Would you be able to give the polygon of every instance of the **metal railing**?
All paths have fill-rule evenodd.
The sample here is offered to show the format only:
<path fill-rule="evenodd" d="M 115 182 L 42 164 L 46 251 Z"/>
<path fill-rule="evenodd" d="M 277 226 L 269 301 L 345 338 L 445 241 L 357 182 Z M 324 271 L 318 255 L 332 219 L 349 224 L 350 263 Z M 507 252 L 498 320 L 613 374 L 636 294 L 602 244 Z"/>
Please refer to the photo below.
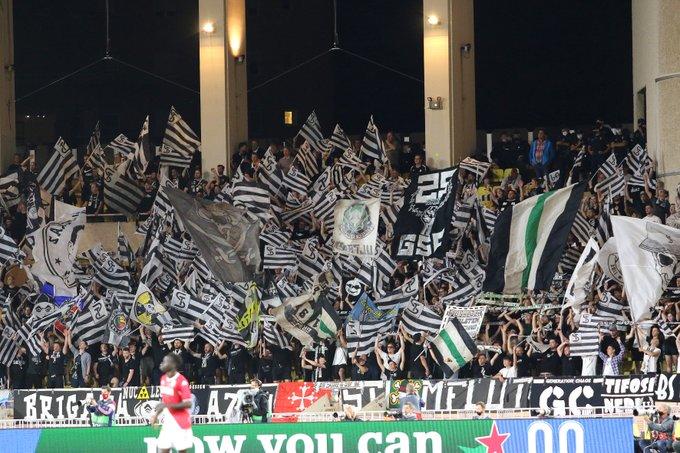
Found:
<path fill-rule="evenodd" d="M 583 407 L 567 407 L 549 410 L 542 408 L 499 408 L 486 410 L 488 417 L 494 419 L 556 418 L 610 418 L 631 417 L 635 409 L 642 409 L 636 406 L 622 406 L 614 408 L 603 406 Z M 70 419 L 31 420 L 27 419 L 7 420 L 0 420 L 0 429 L 62 428 L 83 427 L 90 427 L 89 418 Z M 269 416 L 274 421 L 321 422 L 330 422 L 339 420 L 343 418 L 342 412 L 294 412 L 292 413 L 277 413 Z M 425 410 L 420 413 L 420 419 L 425 420 L 454 420 L 471 419 L 475 414 L 474 410 L 468 409 L 456 410 Z M 237 412 L 228 414 L 206 415 L 195 415 L 191 417 L 194 425 L 242 423 Z M 357 411 L 357 417 L 364 421 L 385 421 L 385 413 L 395 414 L 394 411 Z M 122 417 L 115 420 L 115 426 L 142 426 L 149 424 L 148 417 Z"/>

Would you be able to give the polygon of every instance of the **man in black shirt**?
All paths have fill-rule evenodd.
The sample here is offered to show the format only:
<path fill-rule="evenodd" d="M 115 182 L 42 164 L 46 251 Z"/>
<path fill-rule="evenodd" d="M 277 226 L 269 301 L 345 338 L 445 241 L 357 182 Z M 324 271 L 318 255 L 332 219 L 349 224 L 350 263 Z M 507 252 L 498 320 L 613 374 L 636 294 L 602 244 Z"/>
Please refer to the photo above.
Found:
<path fill-rule="evenodd" d="M 271 344 L 269 347 L 272 352 L 272 378 L 273 382 L 290 381 L 291 377 L 291 351 L 288 349 L 283 349 Z"/>
<path fill-rule="evenodd" d="M 133 386 L 139 386 L 139 375 L 138 362 L 133 357 L 128 346 L 122 349 L 122 357 L 119 363 L 120 375 L 120 382 L 122 387 Z"/>
<path fill-rule="evenodd" d="M 543 374 L 546 373 L 552 376 L 558 376 L 562 375 L 561 364 L 562 361 L 557 351 L 558 343 L 554 337 L 549 340 L 549 347 L 546 351 L 539 355 L 539 373 Z"/>
<path fill-rule="evenodd" d="M 427 360 L 428 356 L 423 347 L 425 339 L 419 332 L 413 336 L 413 344 L 409 343 L 407 344 L 408 352 L 408 357 L 406 369 L 408 370 L 412 379 L 424 379 L 430 377 L 431 375 L 430 367 Z"/>
<path fill-rule="evenodd" d="M 571 356 L 570 351 L 570 347 L 566 338 L 559 347 L 557 350 L 561 357 L 561 366 L 562 376 L 580 376 L 582 371 L 582 361 L 581 357 L 575 356 Z"/>
<path fill-rule="evenodd" d="M 531 377 L 533 373 L 533 359 L 525 353 L 523 346 L 515 346 L 515 357 L 516 355 L 515 365 L 517 368 L 517 377 Z"/>
<path fill-rule="evenodd" d="M 228 384 L 243 384 L 245 381 L 246 368 L 248 355 L 245 349 L 240 345 L 234 343 L 228 353 L 227 363 L 228 379 Z"/>
<path fill-rule="evenodd" d="M 416 154 L 414 157 L 414 165 L 410 168 L 410 172 L 411 178 L 413 178 L 420 174 L 428 172 L 429 168 L 425 164 L 423 161 L 423 156 L 420 154 Z"/>
<path fill-rule="evenodd" d="M 114 357 L 109 351 L 108 344 L 102 343 L 100 346 L 100 353 L 95 357 L 94 364 L 94 375 L 100 387 L 103 387 L 110 384 L 111 379 L 114 374 Z"/>
<path fill-rule="evenodd" d="M 477 360 L 473 362 L 471 366 L 472 370 L 472 378 L 481 378 L 492 377 L 491 365 L 488 363 L 488 359 L 485 353 L 480 353 L 477 358 Z"/>
<path fill-rule="evenodd" d="M 26 388 L 34 388 L 39 389 L 44 387 L 43 381 L 45 370 L 45 354 L 41 352 L 35 355 L 31 354 L 28 360 L 26 372 Z"/>
<path fill-rule="evenodd" d="M 206 343 L 203 348 L 203 353 L 193 352 L 189 347 L 189 342 L 185 342 L 186 349 L 194 358 L 198 359 L 199 365 L 198 372 L 200 384 L 207 385 L 215 385 L 215 379 L 216 371 L 220 362 L 214 352 L 214 348 L 211 344 Z"/>
<path fill-rule="evenodd" d="M 48 388 L 63 388 L 64 386 L 65 367 L 68 351 L 68 346 L 65 341 L 63 345 L 56 340 L 52 345 L 51 353 L 48 344 L 45 340 L 42 333 L 40 333 L 39 338 L 41 342 L 41 347 L 43 351 L 48 357 Z"/>
<path fill-rule="evenodd" d="M 11 389 L 19 389 L 26 388 L 25 382 L 27 363 L 26 348 L 21 347 L 14 358 L 10 363 L 9 368 L 9 385 Z"/>

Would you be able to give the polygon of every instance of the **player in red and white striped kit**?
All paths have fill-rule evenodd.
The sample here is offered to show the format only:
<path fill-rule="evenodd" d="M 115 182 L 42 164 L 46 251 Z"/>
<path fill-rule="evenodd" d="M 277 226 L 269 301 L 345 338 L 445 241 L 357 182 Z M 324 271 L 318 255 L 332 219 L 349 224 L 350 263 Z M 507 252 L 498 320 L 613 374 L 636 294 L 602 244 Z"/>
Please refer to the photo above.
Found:
<path fill-rule="evenodd" d="M 184 376 L 177 371 L 181 366 L 181 359 L 177 354 L 171 353 L 165 356 L 160 364 L 160 368 L 164 373 L 160 381 L 160 390 L 162 402 L 157 405 L 156 412 L 150 419 L 152 425 L 156 425 L 159 414 L 163 413 L 163 423 L 157 444 L 160 453 L 169 452 L 172 447 L 180 453 L 185 452 L 193 446 L 193 439 L 190 410 L 192 405 L 192 398 L 188 381 Z"/>

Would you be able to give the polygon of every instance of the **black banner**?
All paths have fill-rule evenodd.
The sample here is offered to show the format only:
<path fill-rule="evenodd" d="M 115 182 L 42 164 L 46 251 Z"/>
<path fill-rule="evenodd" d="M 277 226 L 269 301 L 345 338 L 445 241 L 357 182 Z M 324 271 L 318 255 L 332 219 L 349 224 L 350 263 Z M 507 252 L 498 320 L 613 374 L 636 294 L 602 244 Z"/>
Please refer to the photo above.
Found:
<path fill-rule="evenodd" d="M 581 377 L 559 378 L 533 379 L 530 395 L 530 404 L 532 408 L 540 408 L 555 416 L 571 415 L 576 416 L 596 413 L 617 413 L 639 407 L 648 406 L 654 404 L 655 376 L 643 376 L 597 377 Z"/>
<path fill-rule="evenodd" d="M 88 419 L 89 415 L 86 408 L 91 398 L 99 399 L 100 389 L 42 389 L 38 390 L 13 390 L 14 402 L 14 418 L 43 420 L 54 419 Z M 250 385 L 239 385 L 237 386 L 191 386 L 191 391 L 194 398 L 194 405 L 191 412 L 195 415 L 229 415 L 238 410 L 239 391 L 249 389 Z M 112 390 L 112 395 L 116 403 L 116 418 L 125 417 L 148 417 L 153 414 L 156 405 L 160 400 L 160 387 L 137 387 L 117 388 Z M 270 411 L 272 406 L 277 388 L 275 384 L 264 384 L 262 389 L 270 394 Z"/>
<path fill-rule="evenodd" d="M 457 170 L 453 168 L 421 174 L 413 177 L 409 186 L 405 191 L 404 202 L 394 226 L 394 233 L 397 245 L 393 252 L 397 259 L 415 259 L 432 256 L 441 257 L 448 248 L 450 230 L 457 184 Z"/>
<path fill-rule="evenodd" d="M 524 408 L 528 406 L 532 378 L 508 379 L 501 383 L 498 379 L 486 379 L 476 379 L 441 381 L 422 381 L 422 389 L 421 396 L 425 403 L 424 410 L 442 410 L 473 409 L 477 402 L 485 402 L 487 409 L 518 408 Z"/>

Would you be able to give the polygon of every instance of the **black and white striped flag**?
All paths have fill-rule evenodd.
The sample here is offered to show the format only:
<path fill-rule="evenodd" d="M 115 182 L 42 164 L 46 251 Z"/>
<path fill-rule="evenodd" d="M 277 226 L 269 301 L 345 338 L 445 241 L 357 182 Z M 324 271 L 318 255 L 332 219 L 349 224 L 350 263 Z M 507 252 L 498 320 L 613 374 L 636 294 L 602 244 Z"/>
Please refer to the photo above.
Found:
<path fill-rule="evenodd" d="M 332 135 L 329 140 L 330 143 L 337 148 L 345 152 L 347 149 L 351 149 L 351 142 L 350 140 L 341 127 L 340 124 L 336 124 Z"/>
<path fill-rule="evenodd" d="M 263 336 L 265 341 L 271 345 L 275 346 L 281 349 L 292 349 L 292 347 L 289 336 L 281 330 L 281 329 L 275 322 L 267 321 L 263 321 Z"/>
<path fill-rule="evenodd" d="M 302 137 L 314 148 L 321 152 L 329 151 L 333 148 L 328 141 L 324 139 L 318 119 L 314 110 L 312 111 L 298 133 L 298 135 Z"/>
<path fill-rule="evenodd" d="M 605 177 L 609 177 L 617 173 L 617 169 L 618 165 L 617 162 L 616 155 L 612 152 L 602 165 L 599 167 L 598 172 L 601 172 Z"/>
<path fill-rule="evenodd" d="M 481 181 L 484 176 L 488 171 L 492 163 L 479 161 L 471 157 L 467 157 L 461 161 L 459 165 L 459 168 L 475 174 L 477 181 Z"/>
<path fill-rule="evenodd" d="M 305 279 L 311 280 L 324 270 L 325 261 L 316 247 L 316 241 L 308 239 L 303 246 L 302 252 L 299 256 L 298 263 L 298 275 Z"/>
<path fill-rule="evenodd" d="M 133 165 L 129 170 L 135 171 L 129 175 L 136 174 L 137 177 L 143 177 L 147 167 L 155 155 L 155 151 L 151 146 L 149 134 L 149 116 L 147 115 L 141 129 L 135 146 L 135 150 L 132 159 Z"/>
<path fill-rule="evenodd" d="M 109 319 L 109 313 L 104 300 L 95 300 L 93 295 L 88 295 L 84 309 L 80 311 L 75 320 L 72 327 L 72 331 L 73 337 L 79 341 L 84 341 L 89 345 L 102 340 L 107 331 L 107 327 Z"/>
<path fill-rule="evenodd" d="M 127 261 L 127 265 L 131 268 L 134 268 L 135 262 L 135 258 L 134 253 L 130 244 L 127 238 L 121 229 L 119 221 L 118 226 L 117 243 L 117 256 L 119 260 L 124 266 Z"/>
<path fill-rule="evenodd" d="M 314 206 L 313 211 L 314 217 L 319 220 L 323 220 L 333 216 L 335 204 L 339 198 L 338 190 L 334 189 L 317 193 L 313 199 Z"/>
<path fill-rule="evenodd" d="M 136 144 L 132 141 L 127 138 L 124 134 L 119 134 L 116 138 L 107 145 L 104 149 L 105 153 L 108 150 L 114 154 L 114 155 L 119 154 L 124 157 L 129 158 L 129 156 L 133 155 L 136 149 Z"/>
<path fill-rule="evenodd" d="M 626 182 L 623 173 L 618 170 L 614 170 L 612 174 L 606 177 L 595 185 L 595 191 L 605 193 L 609 199 L 613 199 L 616 196 L 623 196 Z"/>
<path fill-rule="evenodd" d="M 88 165 L 99 174 L 103 174 L 104 170 L 108 164 L 106 160 L 105 155 L 101 147 L 97 146 L 92 152 L 89 156 L 86 165 Z"/>
<path fill-rule="evenodd" d="M 595 233 L 595 237 L 598 243 L 599 247 L 603 247 L 605 243 L 609 238 L 613 236 L 613 229 L 611 221 L 610 210 L 610 202 L 604 202 L 596 225 Z"/>
<path fill-rule="evenodd" d="M 575 217 L 571 232 L 578 241 L 583 245 L 587 243 L 591 236 L 593 232 L 593 227 L 584 216 L 581 211 L 578 211 Z"/>
<path fill-rule="evenodd" d="M 97 122 L 90 137 L 86 150 L 86 155 L 90 155 L 96 148 L 101 147 L 101 133 L 100 126 L 99 122 Z"/>
<path fill-rule="evenodd" d="M 200 148 L 200 140 L 196 134 L 182 118 L 172 105 L 169 115 L 164 137 L 162 143 L 160 158 L 160 163 L 167 165 L 183 168 L 189 167 L 195 151 Z"/>
<path fill-rule="evenodd" d="M 374 122 L 373 116 L 371 114 L 363 139 L 360 151 L 361 156 L 366 160 L 367 157 L 370 160 L 375 160 L 383 164 L 387 159 L 383 142 L 380 136 L 379 131 Z"/>
<path fill-rule="evenodd" d="M 282 277 L 279 281 L 276 282 L 276 287 L 282 299 L 290 298 L 292 297 L 296 297 L 300 295 L 302 291 L 302 289 L 296 285 L 290 283 L 286 277 Z"/>
<path fill-rule="evenodd" d="M 127 161 L 119 164 L 117 168 L 109 166 L 105 169 L 104 180 L 104 201 L 107 206 L 114 211 L 127 215 L 133 216 L 137 215 L 139 205 L 144 195 L 143 191 L 129 175 L 128 170 L 132 165 L 132 161 Z"/>
<path fill-rule="evenodd" d="M 624 162 L 631 171 L 632 175 L 642 175 L 647 169 L 652 162 L 646 150 L 643 149 L 639 144 L 632 148 L 624 160 Z"/>
<path fill-rule="evenodd" d="M 284 177 L 282 181 L 283 185 L 294 191 L 304 195 L 308 194 L 308 189 L 311 184 L 311 180 L 304 173 L 299 170 L 295 166 L 291 166 L 289 171 Z"/>
<path fill-rule="evenodd" d="M 17 331 L 14 326 L 4 325 L 0 334 L 0 363 L 4 365 L 9 365 L 14 359 L 19 350 L 19 345 L 17 341 L 18 335 Z"/>
<path fill-rule="evenodd" d="M 599 348 L 599 329 L 607 330 L 613 319 L 594 315 L 584 312 L 580 314 L 579 326 L 577 331 L 572 333 L 569 338 L 570 354 L 573 356 L 597 356 Z"/>
<path fill-rule="evenodd" d="M 53 195 L 60 195 L 65 186 L 65 180 L 70 178 L 78 173 L 79 169 L 73 150 L 69 148 L 64 139 L 60 137 L 54 146 L 54 152 L 47 163 L 38 174 L 37 180 L 43 190 Z"/>
<path fill-rule="evenodd" d="M 626 320 L 623 310 L 627 307 L 627 303 L 625 300 L 621 301 L 616 298 L 609 292 L 603 292 L 603 298 L 597 301 L 595 315 L 622 321 Z"/>
<path fill-rule="evenodd" d="M 186 292 L 174 289 L 170 303 L 170 307 L 177 311 L 184 322 L 190 323 L 200 320 L 207 320 L 208 315 L 208 311 L 212 302 L 211 300 L 202 298 L 196 299 Z"/>
<path fill-rule="evenodd" d="M 163 242 L 163 248 L 164 258 L 169 260 L 178 262 L 193 261 L 196 257 L 198 253 L 198 250 L 191 240 L 185 238 L 181 240 L 176 239 L 169 235 L 168 234 Z"/>
<path fill-rule="evenodd" d="M 382 297 L 375 300 L 374 302 L 377 308 L 383 311 L 399 310 L 408 305 L 413 300 L 418 298 L 419 284 L 417 277 L 415 277 L 408 280 L 400 286 L 391 291 L 389 291 Z"/>
<path fill-rule="evenodd" d="M 271 225 L 266 227 L 260 235 L 260 240 L 267 244 L 275 247 L 279 247 L 283 248 L 287 247 L 289 241 L 290 241 L 292 233 L 289 231 L 282 230 L 275 226 Z"/>
<path fill-rule="evenodd" d="M 386 333 L 394 330 L 394 318 L 376 321 L 359 321 L 349 318 L 345 327 L 345 335 L 347 342 L 347 350 L 351 358 L 352 357 L 370 354 L 373 350 L 377 334 Z"/>
<path fill-rule="evenodd" d="M 4 228 L 0 227 L 0 265 L 3 266 L 9 262 L 10 263 L 20 260 L 25 255 L 18 247 L 14 240 L 10 236 L 6 234 Z"/>
<path fill-rule="evenodd" d="M 175 340 L 179 340 L 183 342 L 189 341 L 193 341 L 196 334 L 194 326 L 176 326 L 166 326 L 161 329 L 161 333 L 163 337 L 163 343 L 169 343 Z"/>
<path fill-rule="evenodd" d="M 315 152 L 307 142 L 304 142 L 293 160 L 299 162 L 304 172 L 309 178 L 311 180 L 315 178 L 319 173 L 321 169 L 320 167 L 320 163 Z"/>
<path fill-rule="evenodd" d="M 406 333 L 412 336 L 421 333 L 426 332 L 433 336 L 439 331 L 442 321 L 442 317 L 431 309 L 420 303 L 412 300 L 408 306 L 404 308 L 401 314 L 401 321 Z"/>
<path fill-rule="evenodd" d="M 94 270 L 93 279 L 96 283 L 104 287 L 113 291 L 120 291 L 128 293 L 132 291 L 130 274 L 117 263 L 112 258 L 102 247 L 100 243 L 86 252 L 86 254 Z"/>
<path fill-rule="evenodd" d="M 381 296 L 385 293 L 383 289 L 396 269 L 396 262 L 384 248 L 382 248 L 376 257 L 366 260 L 362 265 L 358 272 L 357 277 L 367 288 L 372 288 L 375 296 Z"/>
<path fill-rule="evenodd" d="M 296 252 L 289 248 L 279 248 L 268 245 L 265 245 L 264 252 L 263 269 L 275 269 L 289 267 L 295 267 L 297 261 Z"/>
<path fill-rule="evenodd" d="M 254 181 L 244 181 L 233 184 L 231 193 L 232 197 L 232 204 L 235 206 L 241 206 L 264 222 L 268 220 L 272 217 L 271 210 L 271 203 L 268 190 Z"/>

